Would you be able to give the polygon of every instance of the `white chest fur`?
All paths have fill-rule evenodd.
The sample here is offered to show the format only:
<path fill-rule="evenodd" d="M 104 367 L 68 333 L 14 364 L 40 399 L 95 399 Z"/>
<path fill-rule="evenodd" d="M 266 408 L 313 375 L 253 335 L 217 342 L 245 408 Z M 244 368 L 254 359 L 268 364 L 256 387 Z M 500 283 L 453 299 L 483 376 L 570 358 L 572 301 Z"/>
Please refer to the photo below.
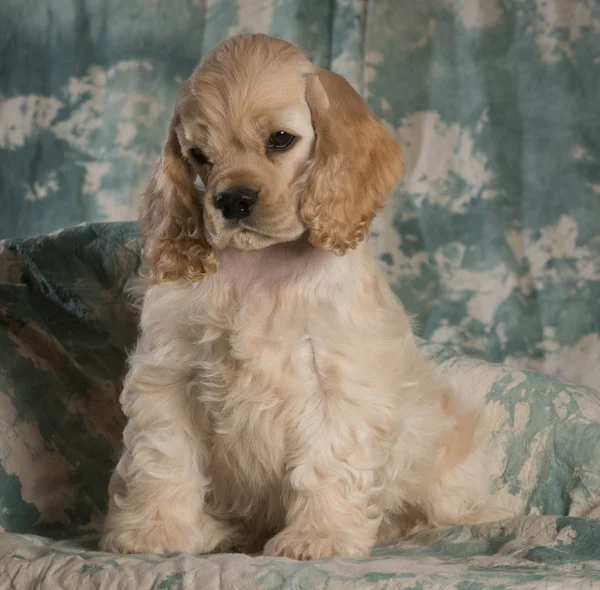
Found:
<path fill-rule="evenodd" d="M 358 444 L 372 446 L 376 432 L 383 438 L 392 434 L 399 376 L 393 369 L 404 337 L 412 339 L 405 316 L 383 281 L 379 281 L 374 264 L 363 249 L 341 258 L 297 242 L 258 252 L 225 252 L 220 255 L 218 273 L 196 284 L 181 284 L 153 287 L 146 298 L 142 320 L 143 338 L 151 341 L 157 363 L 176 363 L 190 374 L 186 395 L 197 402 L 196 412 L 209 448 L 209 475 L 222 491 L 217 496 L 238 513 L 250 507 L 242 491 L 281 482 L 295 467 L 290 455 L 297 451 L 300 439 L 310 437 L 313 441 L 331 431 L 331 422 L 336 423 L 336 451 L 342 456 L 353 454 Z M 382 461 L 373 449 L 372 461 Z"/>
<path fill-rule="evenodd" d="M 218 272 L 197 283 L 171 283 L 152 286 L 145 295 L 141 321 L 142 332 L 121 399 L 129 421 L 124 433 L 125 452 L 111 481 L 111 506 L 104 543 L 107 548 L 129 543 L 139 524 L 144 530 L 144 547 L 175 547 L 197 552 L 232 546 L 243 528 L 247 540 L 267 532 L 281 531 L 265 549 L 275 555 L 288 534 L 301 543 L 306 525 L 329 543 L 351 545 L 346 554 L 363 555 L 373 543 L 382 520 L 390 525 L 393 513 L 402 519 L 409 506 L 433 524 L 480 520 L 486 493 L 478 413 L 465 410 L 451 388 L 439 380 L 415 347 L 409 320 L 364 246 L 340 258 L 300 242 L 254 252 L 221 252 Z M 328 555 L 341 551 L 329 546 Z"/>

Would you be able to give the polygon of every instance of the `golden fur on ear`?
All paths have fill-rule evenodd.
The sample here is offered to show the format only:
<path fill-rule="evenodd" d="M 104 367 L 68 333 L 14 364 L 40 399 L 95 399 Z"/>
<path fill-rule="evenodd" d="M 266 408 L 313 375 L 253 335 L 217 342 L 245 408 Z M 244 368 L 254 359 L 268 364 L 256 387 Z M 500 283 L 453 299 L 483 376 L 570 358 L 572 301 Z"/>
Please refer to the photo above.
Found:
<path fill-rule="evenodd" d="M 354 248 L 363 238 L 373 218 L 400 180 L 404 170 L 401 147 L 346 80 L 335 73 L 321 70 L 316 74 L 307 77 L 307 100 L 310 107 L 316 134 L 315 157 L 306 181 L 306 191 L 302 205 L 301 214 L 310 231 L 310 242 L 341 255 L 349 248 Z"/>
<path fill-rule="evenodd" d="M 201 193 L 194 183 L 197 175 L 192 166 L 184 157 L 177 134 L 180 117 L 176 106 L 162 154 L 155 165 L 153 175 L 142 195 L 140 206 L 140 224 L 145 240 L 143 256 L 150 269 L 152 282 L 161 282 L 181 279 L 192 282 L 197 281 L 203 276 L 216 271 L 216 261 L 213 252 L 204 235 L 202 215 Z"/>

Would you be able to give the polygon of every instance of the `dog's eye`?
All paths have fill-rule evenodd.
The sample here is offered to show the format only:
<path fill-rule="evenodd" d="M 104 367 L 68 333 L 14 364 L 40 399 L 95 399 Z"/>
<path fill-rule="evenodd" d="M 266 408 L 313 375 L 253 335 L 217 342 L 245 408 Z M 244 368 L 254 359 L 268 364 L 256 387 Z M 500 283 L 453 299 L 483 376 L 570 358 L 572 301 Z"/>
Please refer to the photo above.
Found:
<path fill-rule="evenodd" d="M 268 146 L 271 149 L 279 149 L 277 150 L 285 149 L 291 146 L 296 137 L 284 131 L 278 131 L 270 135 Z"/>
<path fill-rule="evenodd" d="M 210 165 L 210 162 L 204 153 L 198 148 L 192 148 L 189 152 L 196 163 L 201 166 Z"/>

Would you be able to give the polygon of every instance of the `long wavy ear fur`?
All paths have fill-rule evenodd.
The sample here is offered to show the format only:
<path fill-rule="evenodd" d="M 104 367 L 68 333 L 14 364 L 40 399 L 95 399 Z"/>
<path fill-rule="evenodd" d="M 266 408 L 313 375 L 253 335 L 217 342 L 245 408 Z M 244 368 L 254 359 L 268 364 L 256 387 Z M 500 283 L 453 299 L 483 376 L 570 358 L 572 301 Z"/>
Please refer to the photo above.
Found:
<path fill-rule="evenodd" d="M 302 203 L 301 214 L 310 231 L 310 242 L 340 255 L 350 248 L 354 248 L 364 237 L 374 216 L 402 178 L 404 168 L 401 147 L 346 80 L 337 74 L 320 69 L 316 75 L 307 76 L 307 101 L 310 107 L 316 134 L 315 155 L 312 167 L 308 172 L 305 195 Z"/>
<path fill-rule="evenodd" d="M 180 116 L 176 105 L 162 153 L 155 165 L 153 175 L 142 195 L 140 206 L 140 224 L 145 240 L 143 255 L 144 261 L 148 264 L 152 282 L 172 281 L 181 279 L 192 282 L 197 281 L 203 276 L 216 271 L 216 262 L 212 248 L 205 239 L 202 216 L 202 193 L 193 185 L 197 175 L 192 166 L 184 157 L 177 133 L 180 123 Z"/>

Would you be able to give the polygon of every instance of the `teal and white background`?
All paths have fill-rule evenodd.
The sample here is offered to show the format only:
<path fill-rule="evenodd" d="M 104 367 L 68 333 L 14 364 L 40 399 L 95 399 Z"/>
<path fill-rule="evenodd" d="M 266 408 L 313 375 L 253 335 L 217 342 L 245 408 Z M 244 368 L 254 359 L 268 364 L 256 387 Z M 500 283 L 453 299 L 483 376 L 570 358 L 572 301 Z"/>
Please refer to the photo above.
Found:
<path fill-rule="evenodd" d="M 208 49 L 227 36 L 242 32 L 266 32 L 298 44 L 315 63 L 343 74 L 396 133 L 407 150 L 408 176 L 377 221 L 372 242 L 398 295 L 419 320 L 420 334 L 439 343 L 450 342 L 487 359 L 548 372 L 598 388 L 600 379 L 600 4 L 595 0 L 119 0 L 2 0 L 0 8 L 0 238 L 33 235 L 84 222 L 135 219 L 138 198 L 163 141 L 177 89 Z"/>
<path fill-rule="evenodd" d="M 0 333 L 0 531 L 0 590 L 8 571 L 14 587 L 52 587 L 269 588 L 306 587 L 373 588 L 598 587 L 600 583 L 600 520 L 581 520 L 584 510 L 600 500 L 600 2 L 594 0 L 0 0 L 0 240 Z M 344 75 L 397 136 L 407 152 L 407 176 L 374 224 L 371 242 L 397 294 L 416 317 L 427 353 L 456 381 L 486 394 L 494 417 L 496 488 L 522 505 L 528 516 L 500 526 L 460 527 L 441 533 L 425 547 L 398 544 L 376 550 L 371 561 L 300 564 L 238 556 L 115 557 L 94 551 L 106 499 L 106 485 L 118 450 L 123 419 L 117 403 L 126 350 L 135 339 L 135 318 L 124 293 L 139 264 L 140 239 L 136 228 L 137 200 L 162 145 L 178 87 L 212 45 L 239 32 L 265 32 L 294 42 L 317 64 Z"/>

